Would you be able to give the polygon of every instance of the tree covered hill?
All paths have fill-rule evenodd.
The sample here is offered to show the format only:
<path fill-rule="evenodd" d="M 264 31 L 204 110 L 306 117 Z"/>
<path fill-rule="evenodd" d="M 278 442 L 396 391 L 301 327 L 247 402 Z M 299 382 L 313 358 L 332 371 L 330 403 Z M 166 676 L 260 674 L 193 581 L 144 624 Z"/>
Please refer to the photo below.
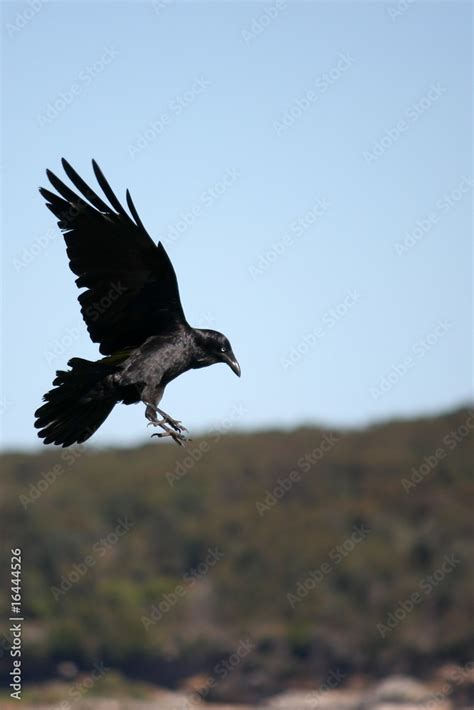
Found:
<path fill-rule="evenodd" d="M 24 627 L 24 676 L 51 677 L 65 660 L 87 669 L 99 662 L 133 676 L 172 686 L 192 674 L 207 673 L 243 648 L 238 672 L 268 679 L 260 683 L 283 685 L 299 679 L 322 677 L 335 670 L 376 674 L 395 670 L 423 674 L 445 660 L 466 662 L 474 653 L 473 538 L 474 518 L 473 411 L 464 409 L 437 417 L 390 422 L 354 432 L 305 427 L 291 432 L 211 433 L 193 441 L 184 449 L 156 441 L 132 450 L 50 449 L 35 454 L 11 453 L 3 455 L 0 488 L 4 540 L 2 569 L 9 569 L 10 548 L 21 548 Z M 0 667 L 6 678 L 10 665 L 3 636 Z M 1 600 L 2 619 L 8 619 L 9 597 L 4 585 Z"/>

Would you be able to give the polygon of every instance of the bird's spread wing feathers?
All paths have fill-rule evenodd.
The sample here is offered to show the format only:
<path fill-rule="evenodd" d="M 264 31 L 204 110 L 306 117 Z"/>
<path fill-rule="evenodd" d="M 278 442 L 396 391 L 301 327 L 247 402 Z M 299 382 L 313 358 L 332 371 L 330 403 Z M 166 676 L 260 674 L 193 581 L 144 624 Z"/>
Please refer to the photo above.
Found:
<path fill-rule="evenodd" d="M 146 232 L 127 189 L 126 198 L 131 217 L 120 203 L 97 164 L 93 160 L 93 169 L 98 182 L 109 204 L 96 194 L 63 158 L 62 164 L 67 175 L 80 194 L 76 193 L 51 172 L 47 171 L 48 178 L 59 195 L 44 188 L 39 189 L 49 208 L 58 219 L 58 225 L 64 233 L 71 270 L 77 275 L 76 286 L 87 289 L 79 295 L 81 311 L 92 340 L 100 344 L 101 353 L 107 355 L 124 348 L 136 347 L 152 335 L 173 333 L 187 323 L 180 300 L 176 276 L 170 260 L 161 242 L 157 246 Z"/>

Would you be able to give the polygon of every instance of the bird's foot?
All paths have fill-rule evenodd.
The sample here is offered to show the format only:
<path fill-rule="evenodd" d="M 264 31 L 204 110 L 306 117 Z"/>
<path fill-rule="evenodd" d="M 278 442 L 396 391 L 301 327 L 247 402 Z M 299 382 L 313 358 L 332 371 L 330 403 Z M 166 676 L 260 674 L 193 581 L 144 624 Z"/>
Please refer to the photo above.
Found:
<path fill-rule="evenodd" d="M 173 418 L 161 409 L 157 408 L 157 412 L 163 417 L 162 422 L 166 424 L 180 434 L 189 430 L 182 424 L 182 422 Z"/>
<path fill-rule="evenodd" d="M 182 425 L 181 421 L 176 420 L 163 411 L 151 404 L 147 404 L 145 415 L 149 421 L 148 426 L 160 427 L 165 431 L 162 433 L 151 434 L 160 438 L 171 437 L 178 445 L 183 446 L 186 442 L 191 440 L 183 433 L 188 430 Z M 157 412 L 161 415 L 163 419 L 158 419 Z"/>
<path fill-rule="evenodd" d="M 148 426 L 159 426 L 163 428 L 167 428 L 172 427 L 175 432 L 181 434 L 188 431 L 181 423 L 181 422 L 174 419 L 172 424 L 168 419 L 162 419 L 158 420 L 157 418 L 149 420 L 147 427 Z"/>
<path fill-rule="evenodd" d="M 187 436 L 168 427 L 162 422 L 156 423 L 163 428 L 165 432 L 155 433 L 150 436 L 154 437 L 155 436 L 159 438 L 171 437 L 179 446 L 184 446 L 186 442 L 191 440 Z"/>

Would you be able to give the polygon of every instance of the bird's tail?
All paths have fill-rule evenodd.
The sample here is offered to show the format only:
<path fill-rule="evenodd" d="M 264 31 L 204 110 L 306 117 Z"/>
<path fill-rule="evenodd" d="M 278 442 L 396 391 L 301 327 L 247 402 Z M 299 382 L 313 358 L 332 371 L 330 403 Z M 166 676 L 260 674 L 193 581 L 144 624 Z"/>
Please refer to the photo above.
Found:
<path fill-rule="evenodd" d="M 117 401 L 113 396 L 108 396 L 100 384 L 104 377 L 113 372 L 114 368 L 99 362 L 93 362 L 79 358 L 73 358 L 68 363 L 69 371 L 56 371 L 56 377 L 53 382 L 54 388 L 43 396 L 45 403 L 35 413 L 35 427 L 39 429 L 38 436 L 44 439 L 44 444 L 52 443 L 66 447 L 74 443 L 80 443 L 88 439 L 100 426 L 110 413 Z"/>

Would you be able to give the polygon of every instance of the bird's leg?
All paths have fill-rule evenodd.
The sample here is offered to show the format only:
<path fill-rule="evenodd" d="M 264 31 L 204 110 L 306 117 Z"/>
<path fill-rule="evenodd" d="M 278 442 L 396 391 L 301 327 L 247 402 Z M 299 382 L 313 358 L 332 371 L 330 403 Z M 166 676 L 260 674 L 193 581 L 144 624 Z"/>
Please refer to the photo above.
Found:
<path fill-rule="evenodd" d="M 173 418 L 165 412 L 157 407 L 156 406 L 156 411 L 163 417 L 162 421 L 176 431 L 176 432 L 181 433 L 185 431 L 188 431 L 186 427 L 182 424 L 182 422 Z"/>
<path fill-rule="evenodd" d="M 157 408 L 153 405 L 149 403 L 148 402 L 146 408 L 145 412 L 145 415 L 149 422 L 149 425 L 158 425 L 157 410 Z"/>

